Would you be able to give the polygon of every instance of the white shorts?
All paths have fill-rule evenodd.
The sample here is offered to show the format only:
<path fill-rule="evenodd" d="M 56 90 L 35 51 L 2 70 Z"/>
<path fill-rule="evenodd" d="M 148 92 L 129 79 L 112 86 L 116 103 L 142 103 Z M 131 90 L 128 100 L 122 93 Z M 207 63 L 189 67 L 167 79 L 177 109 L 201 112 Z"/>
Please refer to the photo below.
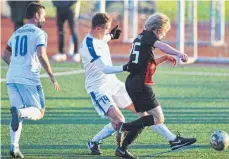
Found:
<path fill-rule="evenodd" d="M 36 107 L 39 109 L 45 109 L 45 100 L 43 90 L 41 85 L 28 85 L 12 83 L 8 83 L 10 84 L 7 84 L 7 88 L 9 99 L 11 106 L 14 106 L 18 108 L 18 109 L 20 108 L 32 106 Z"/>
<path fill-rule="evenodd" d="M 117 89 L 118 87 L 117 91 L 113 92 L 108 90 L 102 90 L 90 92 L 90 96 L 93 104 L 96 110 L 101 117 L 103 117 L 107 115 L 107 113 L 108 109 L 112 106 L 116 106 L 121 109 L 125 109 L 127 107 L 132 104 L 132 102 L 125 88 L 124 82 L 116 86 Z"/>

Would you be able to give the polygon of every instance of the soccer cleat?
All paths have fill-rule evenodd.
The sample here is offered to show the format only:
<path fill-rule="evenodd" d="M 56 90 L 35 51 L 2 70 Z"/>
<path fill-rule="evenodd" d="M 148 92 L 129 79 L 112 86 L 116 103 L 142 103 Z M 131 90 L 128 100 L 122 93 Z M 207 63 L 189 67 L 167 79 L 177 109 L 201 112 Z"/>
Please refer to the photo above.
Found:
<path fill-rule="evenodd" d="M 174 150 L 178 149 L 182 147 L 190 145 L 196 142 L 196 138 L 185 138 L 181 137 L 179 133 L 178 134 L 175 140 L 173 141 L 169 141 L 171 149 Z"/>
<path fill-rule="evenodd" d="M 124 123 L 123 122 L 119 122 L 116 127 L 117 134 L 116 135 L 116 139 L 118 147 L 121 147 L 122 146 L 122 142 L 123 140 L 125 135 L 125 131 L 123 129 L 123 125 Z"/>
<path fill-rule="evenodd" d="M 11 126 L 12 129 L 15 133 L 18 129 L 19 125 L 19 113 L 17 108 L 15 107 L 13 107 L 9 110 L 11 110 L 12 117 Z"/>
<path fill-rule="evenodd" d="M 102 153 L 100 149 L 100 145 L 101 143 L 96 142 L 92 142 L 90 139 L 87 144 L 87 146 L 90 150 L 92 155 L 101 155 Z"/>
<path fill-rule="evenodd" d="M 118 158 L 129 159 L 137 159 L 139 158 L 134 156 L 127 150 L 123 150 L 119 147 L 118 147 L 115 152 L 115 156 L 120 157 Z"/>
<path fill-rule="evenodd" d="M 24 156 L 20 151 L 19 147 L 14 147 L 16 146 L 11 145 L 10 150 L 10 152 L 9 152 L 12 157 L 15 158 L 24 158 Z"/>
<path fill-rule="evenodd" d="M 58 54 L 54 55 L 51 57 L 53 60 L 59 62 L 68 60 L 67 59 L 67 55 L 66 54 L 56 53 Z"/>

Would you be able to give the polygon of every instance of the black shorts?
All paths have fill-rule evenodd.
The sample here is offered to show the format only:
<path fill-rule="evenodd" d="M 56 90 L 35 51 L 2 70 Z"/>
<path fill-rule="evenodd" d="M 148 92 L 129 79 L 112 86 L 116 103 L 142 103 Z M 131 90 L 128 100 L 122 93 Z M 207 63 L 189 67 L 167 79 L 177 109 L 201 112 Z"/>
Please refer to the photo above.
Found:
<path fill-rule="evenodd" d="M 152 89 L 152 87 L 144 84 L 144 75 L 143 78 L 140 76 L 135 76 L 129 75 L 126 81 L 125 86 L 126 84 L 126 89 L 133 103 L 136 110 L 136 112 L 144 112 L 153 109 L 158 106 L 160 105 L 158 100 L 155 95 Z"/>

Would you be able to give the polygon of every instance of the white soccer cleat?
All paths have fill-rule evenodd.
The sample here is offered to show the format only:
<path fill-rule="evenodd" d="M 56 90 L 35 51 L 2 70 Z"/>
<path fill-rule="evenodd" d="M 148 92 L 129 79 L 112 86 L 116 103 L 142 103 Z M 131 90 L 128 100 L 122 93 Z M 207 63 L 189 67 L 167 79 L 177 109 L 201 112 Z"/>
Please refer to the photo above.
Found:
<path fill-rule="evenodd" d="M 77 53 L 72 56 L 72 60 L 77 63 L 79 63 L 81 60 L 80 54 L 78 53 Z"/>
<path fill-rule="evenodd" d="M 10 155 L 14 158 L 24 158 L 24 156 L 20 151 L 19 147 L 17 147 L 13 145 L 11 145 L 10 150 Z"/>
<path fill-rule="evenodd" d="M 67 59 L 67 58 L 66 54 L 57 53 L 57 54 L 52 56 L 51 58 L 55 61 L 57 62 L 66 61 Z"/>

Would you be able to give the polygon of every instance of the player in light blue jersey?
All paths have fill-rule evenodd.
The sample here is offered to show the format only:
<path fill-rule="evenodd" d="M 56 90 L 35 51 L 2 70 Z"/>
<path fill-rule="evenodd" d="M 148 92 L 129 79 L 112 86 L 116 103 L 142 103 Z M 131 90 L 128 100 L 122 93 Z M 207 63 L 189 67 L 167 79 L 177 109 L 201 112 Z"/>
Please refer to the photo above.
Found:
<path fill-rule="evenodd" d="M 10 126 L 10 136 L 11 142 L 10 153 L 11 157 L 24 158 L 23 154 L 20 152 L 19 145 L 19 141 L 21 133 L 23 120 L 25 119 L 38 120 L 43 118 L 45 113 L 45 100 L 43 91 L 41 83 L 39 79 L 41 64 L 45 70 L 48 74 L 56 90 L 60 90 L 59 84 L 55 79 L 46 53 L 47 41 L 47 35 L 42 29 L 41 31 L 42 26 L 45 21 L 45 7 L 38 3 L 30 3 L 26 9 L 26 13 L 27 23 L 15 31 L 9 40 L 6 49 L 2 55 L 2 59 L 10 66 L 7 72 L 7 81 L 6 81 L 9 99 L 10 101 L 12 118 Z"/>

